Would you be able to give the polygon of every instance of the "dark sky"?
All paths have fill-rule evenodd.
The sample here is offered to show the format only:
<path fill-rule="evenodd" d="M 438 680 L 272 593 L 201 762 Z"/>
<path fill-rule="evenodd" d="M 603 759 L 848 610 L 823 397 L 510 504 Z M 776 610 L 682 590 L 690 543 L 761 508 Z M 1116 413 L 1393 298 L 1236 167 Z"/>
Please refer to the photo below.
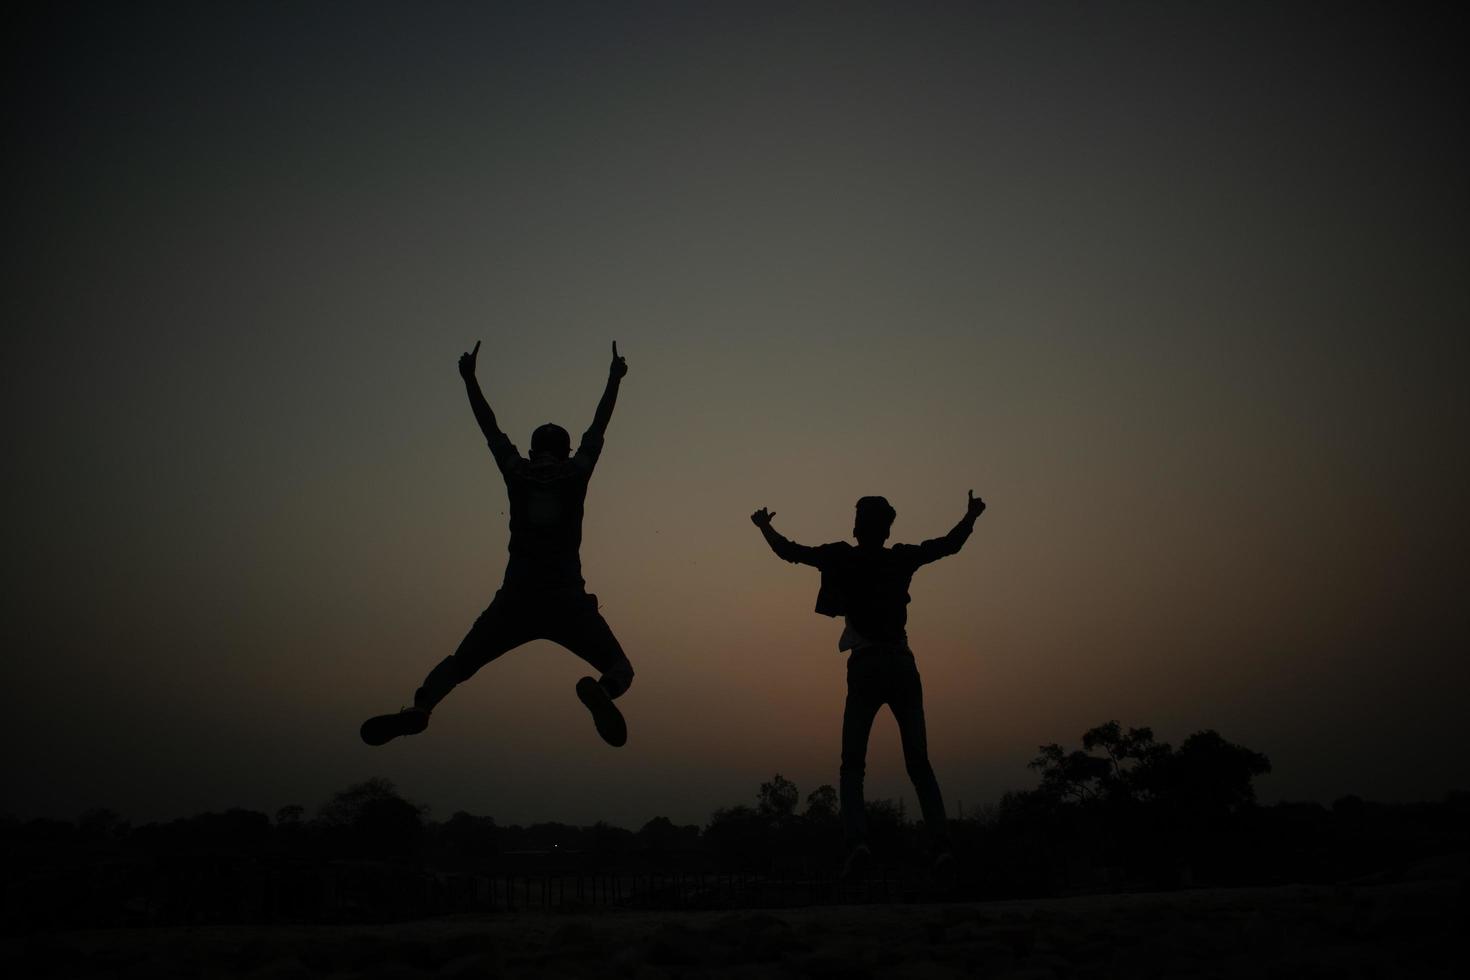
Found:
<path fill-rule="evenodd" d="M 382 774 L 442 818 L 461 808 L 507 820 L 701 821 L 780 771 L 806 790 L 835 781 L 844 678 L 835 622 L 811 614 L 817 578 L 770 556 L 747 515 L 769 505 L 782 531 L 807 544 L 846 538 L 856 497 L 884 493 L 898 508 L 895 541 L 943 534 L 973 489 L 991 503 L 967 549 L 915 578 L 909 632 L 926 685 L 932 758 L 952 809 L 1031 785 L 1034 749 L 1115 717 L 1174 741 L 1207 727 L 1272 757 L 1263 799 L 1430 798 L 1470 785 L 1470 757 L 1458 749 L 1466 681 L 1467 338 L 1470 315 L 1464 36 L 1437 6 L 1251 3 L 890 3 L 44 5 L 5 17 L 6 551 L 3 620 L 5 811 L 66 816 L 104 804 L 140 821 L 238 805 L 271 811 Z M 623 704 L 633 735 L 621 752 L 601 745 L 571 691 L 582 664 L 546 642 L 514 651 L 450 696 L 427 735 L 370 751 L 356 739 L 362 717 L 400 706 L 491 598 L 504 565 L 505 493 L 463 398 L 454 360 L 478 339 L 485 391 L 517 443 L 548 418 L 578 434 L 590 419 L 615 338 L 631 367 L 588 502 L 583 570 L 640 673 Z M 911 797 L 888 715 L 874 729 L 870 794 Z"/>

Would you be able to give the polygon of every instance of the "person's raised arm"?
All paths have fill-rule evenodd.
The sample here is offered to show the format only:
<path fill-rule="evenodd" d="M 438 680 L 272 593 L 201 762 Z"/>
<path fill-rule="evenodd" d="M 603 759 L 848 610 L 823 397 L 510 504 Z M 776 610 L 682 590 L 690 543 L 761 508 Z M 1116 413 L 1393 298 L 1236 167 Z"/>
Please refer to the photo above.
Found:
<path fill-rule="evenodd" d="M 971 490 L 966 493 L 968 497 L 966 513 L 956 525 L 944 536 L 924 541 L 916 547 L 919 553 L 920 564 L 925 564 L 958 552 L 973 531 L 975 521 L 986 508 L 986 504 L 982 499 L 976 498 Z"/>
<path fill-rule="evenodd" d="M 775 514 L 764 507 L 751 515 L 751 520 L 760 530 L 767 543 L 776 555 L 786 561 L 816 566 L 818 562 L 817 555 L 817 548 L 798 544 L 789 540 L 773 529 L 771 522 Z"/>
<path fill-rule="evenodd" d="M 458 364 L 459 372 L 465 384 L 468 397 L 476 420 L 493 454 L 499 459 L 504 451 L 513 448 L 509 438 L 499 429 L 494 413 L 480 388 L 476 375 L 476 364 L 480 341 L 477 340 L 474 350 L 461 354 Z"/>
<path fill-rule="evenodd" d="M 618 355 L 616 341 L 612 342 L 612 356 L 607 383 L 594 415 L 593 421 L 587 433 L 599 442 L 604 436 L 615 406 L 621 380 L 627 373 L 626 359 Z"/>

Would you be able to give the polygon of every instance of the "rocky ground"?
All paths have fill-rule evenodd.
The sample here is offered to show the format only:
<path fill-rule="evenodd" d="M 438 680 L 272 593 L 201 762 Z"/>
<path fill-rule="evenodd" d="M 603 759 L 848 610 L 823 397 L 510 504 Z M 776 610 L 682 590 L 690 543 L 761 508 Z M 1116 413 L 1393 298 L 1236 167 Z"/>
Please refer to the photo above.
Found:
<path fill-rule="evenodd" d="M 883 977 L 1136 978 L 1277 977 L 1445 978 L 1462 975 L 1470 896 L 1462 877 L 1344 886 L 1205 890 L 964 904 L 831 906 L 769 911 L 525 913 L 453 918 L 378 926 L 258 926 L 116 930 L 9 937 L 0 942 L 0 968 L 12 977 L 262 978 L 578 978 L 850 978 Z"/>

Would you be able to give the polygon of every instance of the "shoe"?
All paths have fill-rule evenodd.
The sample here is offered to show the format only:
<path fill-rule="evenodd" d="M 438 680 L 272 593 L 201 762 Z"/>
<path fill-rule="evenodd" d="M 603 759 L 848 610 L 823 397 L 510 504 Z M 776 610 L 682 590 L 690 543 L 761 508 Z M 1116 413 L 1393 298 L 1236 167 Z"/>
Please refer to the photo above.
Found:
<path fill-rule="evenodd" d="M 861 876 L 872 863 L 873 856 L 870 848 L 865 842 L 857 845 L 849 852 L 843 864 L 840 875 L 841 879 L 848 880 Z"/>
<path fill-rule="evenodd" d="M 608 744 L 618 748 L 627 742 L 627 729 L 625 720 L 607 692 L 596 680 L 590 677 L 584 677 L 576 683 L 576 692 L 579 698 L 591 713 L 598 733 Z"/>
<path fill-rule="evenodd" d="M 417 734 L 425 731 L 429 720 L 429 711 L 418 707 L 409 707 L 392 714 L 379 715 L 369 719 L 362 724 L 360 734 L 363 741 L 369 745 L 375 746 L 384 744 L 399 736 Z"/>

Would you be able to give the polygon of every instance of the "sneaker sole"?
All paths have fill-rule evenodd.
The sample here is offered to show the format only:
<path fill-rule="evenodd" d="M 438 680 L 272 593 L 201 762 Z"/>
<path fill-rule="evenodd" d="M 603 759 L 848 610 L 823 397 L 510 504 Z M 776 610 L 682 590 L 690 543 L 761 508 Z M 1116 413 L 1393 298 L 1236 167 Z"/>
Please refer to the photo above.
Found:
<path fill-rule="evenodd" d="M 627 742 L 627 729 L 625 719 L 605 690 L 597 681 L 589 677 L 584 677 L 576 684 L 576 692 L 580 700 L 588 709 L 592 715 L 597 732 L 610 746 L 622 747 Z"/>
<path fill-rule="evenodd" d="M 365 743 L 371 746 L 380 746 L 397 737 L 421 733 L 428 726 L 425 718 L 421 724 L 410 721 L 404 712 L 376 716 L 365 721 L 360 728 L 360 736 Z"/>

